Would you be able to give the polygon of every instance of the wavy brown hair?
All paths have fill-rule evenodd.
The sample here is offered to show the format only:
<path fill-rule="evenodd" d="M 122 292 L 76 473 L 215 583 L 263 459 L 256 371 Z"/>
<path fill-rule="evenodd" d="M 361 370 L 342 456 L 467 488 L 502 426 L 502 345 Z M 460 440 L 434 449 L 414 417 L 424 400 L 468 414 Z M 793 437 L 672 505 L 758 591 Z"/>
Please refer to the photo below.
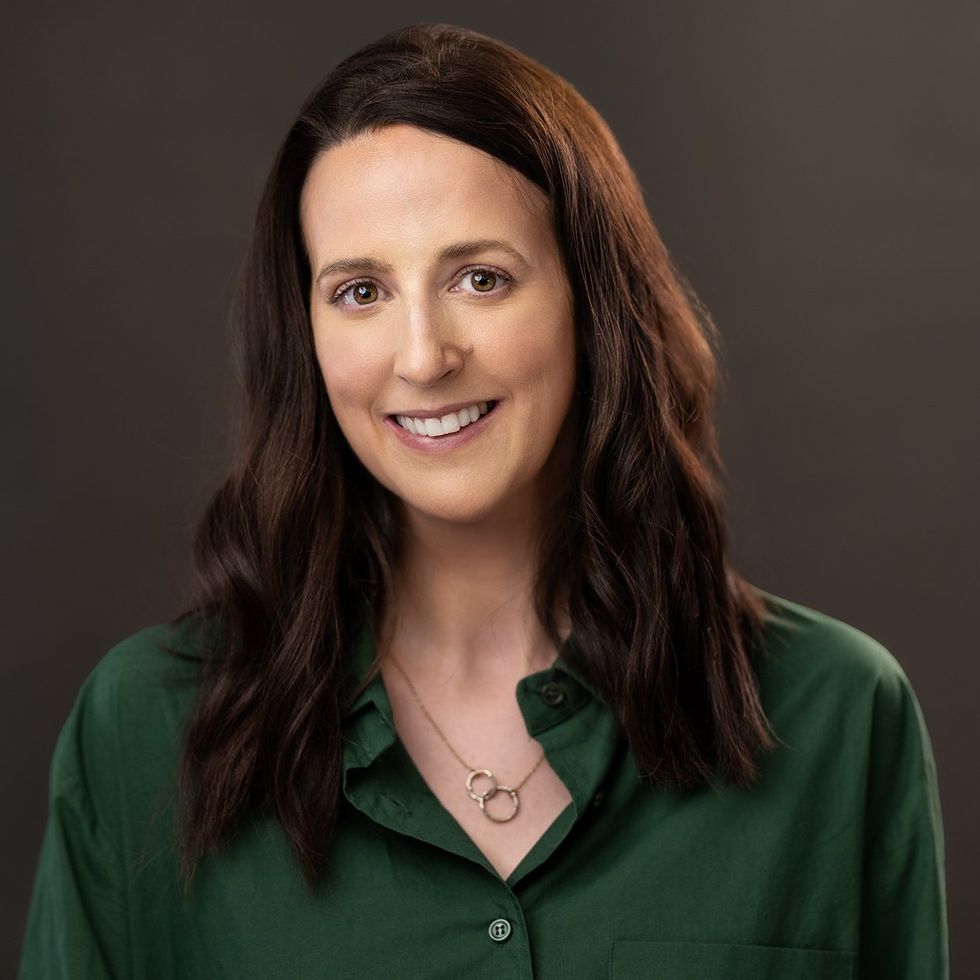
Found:
<path fill-rule="evenodd" d="M 308 96 L 277 154 L 259 205 L 252 238 L 241 268 L 230 318 L 241 400 L 231 469 L 202 514 L 194 545 L 194 576 L 176 622 L 197 616 L 219 625 L 201 645 L 202 672 L 179 766 L 181 875 L 188 886 L 198 861 L 232 837 L 239 819 L 254 808 L 277 817 L 311 888 L 322 877 L 341 802 L 344 656 L 364 615 L 382 624 L 399 546 L 397 500 L 370 475 L 350 449 L 331 411 L 314 351 L 309 311 L 311 270 L 298 216 L 301 188 L 317 155 L 359 134 L 401 122 L 446 135 L 499 158 L 545 192 L 574 299 L 578 354 L 577 397 L 581 412 L 573 474 L 541 529 L 534 600 L 538 617 L 555 645 L 561 645 L 555 610 L 566 601 L 578 664 L 612 708 L 645 780 L 694 789 L 718 776 L 746 787 L 759 777 L 755 755 L 775 744 L 759 698 L 754 666 L 766 613 L 763 596 L 730 567 L 713 408 L 718 376 L 716 328 L 669 255 L 648 214 L 637 179 L 608 127 L 596 111 L 566 80 L 510 46 L 480 33 L 447 24 L 416 24 L 387 34 L 341 62 Z"/>

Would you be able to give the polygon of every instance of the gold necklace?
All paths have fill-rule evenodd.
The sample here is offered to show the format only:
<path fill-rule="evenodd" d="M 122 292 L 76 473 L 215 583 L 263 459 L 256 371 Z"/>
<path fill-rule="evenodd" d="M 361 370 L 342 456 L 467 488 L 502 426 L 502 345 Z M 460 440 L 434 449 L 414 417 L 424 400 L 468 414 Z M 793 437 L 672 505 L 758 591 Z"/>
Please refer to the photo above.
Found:
<path fill-rule="evenodd" d="M 536 770 L 545 759 L 544 752 L 534 766 L 516 786 L 512 787 L 497 784 L 494 774 L 490 769 L 472 767 L 464 761 L 450 743 L 422 702 L 411 680 L 399 662 L 389 652 L 388 656 L 404 677 L 419 706 L 440 737 L 455 757 L 468 772 L 465 783 L 466 791 L 469 797 L 478 803 L 480 809 L 487 818 L 495 822 L 505 822 L 510 820 L 516 815 L 519 805 L 518 791 Z M 498 790 L 509 794 L 512 802 L 512 810 L 505 817 L 495 817 L 486 808 L 486 801 L 492 798 Z M 473 788 L 473 782 L 479 776 L 486 776 L 490 781 L 490 788 L 484 793 L 476 792 Z"/>

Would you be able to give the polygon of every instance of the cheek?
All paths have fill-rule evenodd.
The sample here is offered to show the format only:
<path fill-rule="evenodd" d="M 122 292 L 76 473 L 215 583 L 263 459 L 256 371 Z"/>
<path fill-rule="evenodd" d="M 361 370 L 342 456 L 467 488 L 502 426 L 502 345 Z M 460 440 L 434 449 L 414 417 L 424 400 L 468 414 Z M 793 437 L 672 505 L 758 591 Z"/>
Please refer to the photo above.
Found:
<path fill-rule="evenodd" d="M 325 340 L 322 335 L 315 338 L 315 351 L 324 385 L 335 414 L 341 418 L 347 408 L 363 405 L 371 400 L 379 367 L 376 358 L 371 357 L 369 352 L 359 349 L 354 345 L 332 338 Z"/>
<path fill-rule="evenodd" d="M 535 317 L 537 329 L 527 329 L 526 323 L 508 335 L 506 347 L 501 352 L 507 363 L 512 365 L 515 384 L 533 393 L 539 410 L 558 410 L 570 398 L 574 383 L 575 361 L 575 340 L 573 327 L 569 318 L 555 314 L 550 317 Z"/>

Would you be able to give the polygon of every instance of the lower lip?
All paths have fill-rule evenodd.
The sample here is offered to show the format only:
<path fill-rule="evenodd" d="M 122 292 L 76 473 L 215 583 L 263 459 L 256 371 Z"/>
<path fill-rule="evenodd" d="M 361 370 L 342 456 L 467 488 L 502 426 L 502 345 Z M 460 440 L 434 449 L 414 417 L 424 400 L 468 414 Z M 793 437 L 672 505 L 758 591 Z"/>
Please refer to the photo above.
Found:
<path fill-rule="evenodd" d="M 439 454 L 451 451 L 456 448 L 471 441 L 485 431 L 495 418 L 501 403 L 498 399 L 491 410 L 457 432 L 437 437 L 420 436 L 410 432 L 399 424 L 395 418 L 386 416 L 384 422 L 393 432 L 396 438 L 409 448 L 428 454 Z"/>

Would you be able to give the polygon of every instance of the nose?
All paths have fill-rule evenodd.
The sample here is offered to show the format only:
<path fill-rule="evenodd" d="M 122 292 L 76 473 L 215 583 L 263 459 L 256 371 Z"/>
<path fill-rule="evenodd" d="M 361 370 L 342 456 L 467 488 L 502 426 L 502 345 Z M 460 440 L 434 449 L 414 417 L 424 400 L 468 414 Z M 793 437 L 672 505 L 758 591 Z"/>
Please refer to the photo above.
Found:
<path fill-rule="evenodd" d="M 420 299 L 406 307 L 397 335 L 398 339 L 394 362 L 394 372 L 401 379 L 414 385 L 425 387 L 451 377 L 462 368 L 464 357 L 462 326 L 449 310 L 439 308 L 438 303 L 428 299 Z"/>

